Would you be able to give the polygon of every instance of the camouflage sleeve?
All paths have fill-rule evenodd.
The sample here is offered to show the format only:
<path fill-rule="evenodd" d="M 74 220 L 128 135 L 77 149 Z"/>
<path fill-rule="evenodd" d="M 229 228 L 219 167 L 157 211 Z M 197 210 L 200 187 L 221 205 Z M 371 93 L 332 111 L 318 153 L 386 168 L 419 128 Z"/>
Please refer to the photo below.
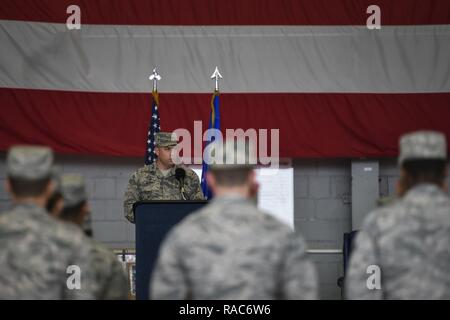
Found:
<path fill-rule="evenodd" d="M 189 177 L 188 182 L 189 185 L 188 190 L 190 190 L 189 195 L 189 199 L 187 200 L 204 200 L 204 196 L 202 191 L 201 188 L 198 176 L 192 171 L 191 170 L 188 176 Z"/>
<path fill-rule="evenodd" d="M 124 270 L 120 262 L 116 261 L 115 257 L 111 257 L 112 260 L 111 263 L 110 275 L 107 287 L 104 293 L 103 299 L 108 300 L 128 300 L 129 288 L 128 281 Z"/>
<path fill-rule="evenodd" d="M 381 267 L 377 258 L 375 243 L 369 233 L 362 229 L 356 237 L 353 251 L 350 260 L 349 269 L 346 275 L 345 284 L 345 294 L 347 299 L 377 300 L 383 298 L 381 287 L 375 288 L 376 280 L 381 286 L 381 275 L 379 272 Z M 378 280 L 374 277 L 379 277 Z"/>
<path fill-rule="evenodd" d="M 281 279 L 281 295 L 283 299 L 300 300 L 308 299 L 309 300 L 318 298 L 318 283 L 316 270 L 314 265 L 307 255 L 305 242 L 303 240 L 299 235 L 294 234 L 289 237 L 285 250 L 285 253 L 283 261 L 283 266 L 280 271 Z"/>
<path fill-rule="evenodd" d="M 126 219 L 132 223 L 134 223 L 133 204 L 138 201 L 139 201 L 139 191 L 135 173 L 133 173 L 130 177 L 127 188 L 125 192 L 124 199 L 124 214 Z"/>
<path fill-rule="evenodd" d="M 177 254 L 176 241 L 173 236 L 169 235 L 160 248 L 160 252 L 155 267 L 150 285 L 150 298 L 157 300 L 177 300 L 188 299 L 189 296 L 186 276 L 183 271 L 184 269 L 180 260 L 180 256 Z"/>

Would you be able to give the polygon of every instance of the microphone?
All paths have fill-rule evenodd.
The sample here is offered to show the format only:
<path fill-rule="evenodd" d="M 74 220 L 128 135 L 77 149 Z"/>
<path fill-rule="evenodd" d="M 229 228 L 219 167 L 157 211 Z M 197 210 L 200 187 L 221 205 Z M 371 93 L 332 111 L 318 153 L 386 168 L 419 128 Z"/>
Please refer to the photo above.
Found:
<path fill-rule="evenodd" d="M 184 179 L 186 175 L 186 171 L 182 168 L 179 167 L 175 169 L 175 178 L 179 181 L 180 187 L 180 191 L 182 196 L 184 200 L 187 200 L 186 196 L 184 192 Z"/>
<path fill-rule="evenodd" d="M 176 168 L 175 172 L 175 176 L 178 181 L 180 181 L 181 184 L 184 179 L 186 174 L 186 171 L 182 168 Z"/>

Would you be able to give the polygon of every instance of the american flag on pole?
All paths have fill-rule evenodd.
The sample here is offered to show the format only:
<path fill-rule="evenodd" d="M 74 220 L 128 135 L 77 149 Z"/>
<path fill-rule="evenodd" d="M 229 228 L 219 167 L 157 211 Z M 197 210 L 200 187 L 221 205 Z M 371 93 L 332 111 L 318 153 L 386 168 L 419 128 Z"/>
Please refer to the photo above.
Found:
<path fill-rule="evenodd" d="M 152 108 L 151 117 L 149 123 L 148 135 L 146 152 L 145 159 L 145 164 L 148 165 L 152 164 L 157 158 L 155 151 L 155 134 L 161 131 L 160 124 L 160 119 L 158 107 L 159 103 L 158 96 L 158 92 L 153 90 L 152 95 Z"/>

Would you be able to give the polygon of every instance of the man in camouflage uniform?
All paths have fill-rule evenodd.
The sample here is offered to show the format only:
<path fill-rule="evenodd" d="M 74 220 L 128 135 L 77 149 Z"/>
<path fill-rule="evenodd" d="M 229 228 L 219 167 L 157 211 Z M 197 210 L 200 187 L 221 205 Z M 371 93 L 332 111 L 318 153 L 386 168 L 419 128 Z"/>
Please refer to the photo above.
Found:
<path fill-rule="evenodd" d="M 173 134 L 166 132 L 160 132 L 155 135 L 155 151 L 158 158 L 154 163 L 145 166 L 139 169 L 131 175 L 127 189 L 125 193 L 124 208 L 125 217 L 134 224 L 133 205 L 135 202 L 149 200 L 204 200 L 198 178 L 194 171 L 185 167 L 175 165 L 172 158 L 172 149 L 178 144 L 177 140 Z M 182 182 L 176 179 L 175 170 L 182 167 L 186 174 Z"/>
<path fill-rule="evenodd" d="M 84 246 L 89 249 L 92 258 L 91 263 L 91 271 L 95 277 L 97 288 L 95 292 L 95 299 L 105 299 L 109 300 L 118 299 L 127 299 L 129 290 L 127 279 L 123 267 L 111 250 L 104 245 L 90 237 L 86 236 Z M 59 218 L 82 229 L 87 216 L 90 215 L 88 206 L 84 180 L 80 175 L 67 174 L 61 177 L 61 191 L 64 201 L 64 208 Z"/>
<path fill-rule="evenodd" d="M 53 160 L 53 153 L 49 148 L 34 146 L 15 146 L 10 149 L 7 155 L 7 176 L 6 189 L 11 195 L 13 206 L 9 211 L 0 214 L 0 299 L 90 299 L 94 297 L 95 285 L 89 271 L 90 252 L 83 246 L 84 240 L 83 234 L 76 228 L 53 219 L 46 211 L 45 207 L 49 198 L 53 191 L 53 184 L 50 177 Z"/>
<path fill-rule="evenodd" d="M 450 299 L 450 200 L 445 192 L 446 158 L 447 150 L 445 137 L 440 132 L 420 131 L 405 135 L 400 140 L 400 150 L 399 163 L 401 172 L 397 191 L 399 199 L 370 213 L 366 218 L 356 239 L 355 248 L 352 255 L 346 285 L 347 297 L 351 299 Z"/>
<path fill-rule="evenodd" d="M 189 216 L 171 230 L 162 245 L 152 279 L 150 295 L 152 299 L 317 299 L 317 280 L 314 266 L 307 256 L 305 243 L 299 235 L 273 217 L 257 209 L 253 200 L 258 188 L 253 168 L 256 161 L 251 161 L 252 149 L 246 151 L 244 147 L 229 139 L 224 146 L 218 142 L 215 146 L 217 155 L 207 174 L 207 181 L 215 196 L 210 204 Z M 229 165 L 219 159 L 227 158 L 234 159 L 234 155 L 238 155 Z M 242 162 L 236 159 L 247 159 Z"/>

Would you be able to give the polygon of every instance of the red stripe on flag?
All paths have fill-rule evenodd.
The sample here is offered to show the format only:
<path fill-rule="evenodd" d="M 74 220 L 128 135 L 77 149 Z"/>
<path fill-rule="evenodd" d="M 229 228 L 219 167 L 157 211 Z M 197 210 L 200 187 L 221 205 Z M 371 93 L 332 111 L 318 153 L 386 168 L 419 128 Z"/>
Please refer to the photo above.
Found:
<path fill-rule="evenodd" d="M 423 0 L 309 0 L 286 0 L 282 1 L 262 0 L 112 0 L 2 0 L 0 8 L 0 19 L 66 23 L 68 15 L 66 11 L 67 7 L 74 4 L 79 5 L 82 13 L 81 22 L 85 24 L 156 25 L 365 25 L 368 16 L 366 12 L 367 6 L 375 4 L 380 6 L 382 12 L 381 17 L 383 25 L 450 24 L 450 1 L 446 0 L 427 1 Z"/>
<path fill-rule="evenodd" d="M 443 131 L 450 140 L 450 93 L 434 94 L 287 94 L 233 94 L 221 93 L 221 119 L 222 129 L 231 128 L 280 129 L 280 156 L 285 157 L 375 157 L 396 155 L 399 135 L 418 129 L 431 129 Z M 151 107 L 151 94 L 125 93 L 99 93 L 6 89 L 0 89 L 0 149 L 4 150 L 13 144 L 22 143 L 43 144 L 52 146 L 56 151 L 64 153 L 100 154 L 123 156 L 143 156 L 145 151 L 148 123 Z M 186 128 L 193 134 L 193 120 L 203 120 L 203 130 L 207 130 L 211 94 L 169 94 L 159 93 L 161 125 L 163 131 Z"/>

